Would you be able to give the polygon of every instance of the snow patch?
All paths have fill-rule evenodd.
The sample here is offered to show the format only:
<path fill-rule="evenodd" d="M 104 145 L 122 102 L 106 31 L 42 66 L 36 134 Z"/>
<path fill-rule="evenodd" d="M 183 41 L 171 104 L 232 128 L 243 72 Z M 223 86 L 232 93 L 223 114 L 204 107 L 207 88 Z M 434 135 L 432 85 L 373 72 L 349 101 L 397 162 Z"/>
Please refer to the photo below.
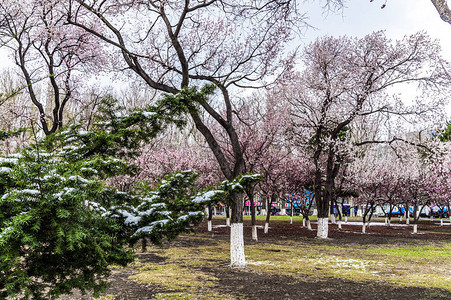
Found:
<path fill-rule="evenodd" d="M 195 196 L 193 200 L 192 198 L 192 202 L 200 204 L 202 203 L 209 202 L 216 196 L 223 193 L 223 191 L 219 190 L 214 190 L 212 191 L 208 191 Z"/>
<path fill-rule="evenodd" d="M 11 168 L 7 167 L 0 167 L 0 173 L 9 173 L 13 170 Z"/>

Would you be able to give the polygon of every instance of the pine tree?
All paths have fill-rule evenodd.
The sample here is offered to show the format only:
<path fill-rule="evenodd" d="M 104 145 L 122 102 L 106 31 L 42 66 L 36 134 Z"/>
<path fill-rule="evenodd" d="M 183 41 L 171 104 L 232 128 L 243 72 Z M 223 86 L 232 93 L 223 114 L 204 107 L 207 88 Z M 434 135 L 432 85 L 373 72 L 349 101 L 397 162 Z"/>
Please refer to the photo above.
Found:
<path fill-rule="evenodd" d="M 126 265 L 133 260 L 133 246 L 136 242 L 149 240 L 153 243 L 161 243 L 163 238 L 174 239 L 180 232 L 188 231 L 203 219 L 203 207 L 222 198 L 251 181 L 255 177 L 242 177 L 231 183 L 225 181 L 219 189 L 199 192 L 196 188 L 196 174 L 192 171 L 179 172 L 169 175 L 154 189 L 144 183 L 126 192 L 108 185 L 108 178 L 120 175 L 133 175 L 137 168 L 130 161 L 139 154 L 139 149 L 143 142 L 150 142 L 169 122 L 183 126 L 182 110 L 178 114 L 176 105 L 171 106 L 173 114 L 162 113 L 165 104 L 121 115 L 111 99 L 106 99 L 94 127 L 89 131 L 80 130 L 82 124 L 75 124 L 35 142 L 18 154 L 0 158 L 0 298 L 17 297 L 24 299 L 54 299 L 77 288 L 84 292 L 92 290 L 96 295 L 105 288 L 110 265 Z"/>

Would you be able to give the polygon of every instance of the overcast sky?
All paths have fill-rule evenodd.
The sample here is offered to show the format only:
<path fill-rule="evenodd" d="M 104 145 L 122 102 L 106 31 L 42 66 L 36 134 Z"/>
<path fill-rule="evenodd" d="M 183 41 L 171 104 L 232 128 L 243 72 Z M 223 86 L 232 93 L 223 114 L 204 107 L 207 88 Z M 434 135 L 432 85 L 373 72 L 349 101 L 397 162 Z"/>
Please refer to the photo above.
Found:
<path fill-rule="evenodd" d="M 317 29 L 307 29 L 304 37 L 301 42 L 306 44 L 318 37 L 324 35 L 331 35 L 335 36 L 346 35 L 361 37 L 374 31 L 385 30 L 388 37 L 395 39 L 423 30 L 436 39 L 440 39 L 443 51 L 443 55 L 447 60 L 451 61 L 451 25 L 446 23 L 441 20 L 437 12 L 429 0 L 388 0 L 385 8 L 381 9 L 382 4 L 384 4 L 386 0 L 375 0 L 371 3 L 370 0 L 346 0 L 346 6 L 341 12 L 324 14 L 321 8 L 320 3 L 326 0 L 311 0 L 301 6 L 309 14 L 309 23 Z M 6 55 L 4 50 L 0 49 L 0 66 L 11 66 L 12 62 Z"/>
<path fill-rule="evenodd" d="M 348 35 L 361 37 L 374 31 L 385 30 L 387 35 L 392 38 L 401 38 L 405 35 L 424 30 L 433 37 L 441 40 L 444 56 L 451 60 L 451 25 L 441 20 L 435 8 L 429 0 L 388 0 L 385 8 L 381 10 L 381 6 L 385 3 L 385 0 L 375 0 L 370 3 L 370 0 L 348 0 L 345 7 L 341 13 L 330 13 L 326 15 L 321 13 L 321 9 L 317 2 L 308 5 L 310 19 L 310 23 L 318 29 L 316 30 L 307 30 L 305 40 L 310 41 L 321 35 L 331 35 L 335 36 Z"/>

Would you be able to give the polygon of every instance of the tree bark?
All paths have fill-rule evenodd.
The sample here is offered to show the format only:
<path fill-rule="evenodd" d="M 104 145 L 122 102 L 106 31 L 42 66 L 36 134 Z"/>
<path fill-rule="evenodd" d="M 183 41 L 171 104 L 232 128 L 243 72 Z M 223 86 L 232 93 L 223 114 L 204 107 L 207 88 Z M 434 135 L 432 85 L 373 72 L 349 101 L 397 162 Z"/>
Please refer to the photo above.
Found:
<path fill-rule="evenodd" d="M 252 239 L 256 241 L 258 240 L 257 232 L 256 215 L 256 209 L 254 201 L 254 189 L 253 187 L 247 190 L 246 189 L 246 193 L 250 202 L 251 219 L 252 231 Z"/>
<path fill-rule="evenodd" d="M 231 208 L 232 208 L 231 221 L 230 249 L 231 263 L 231 267 L 242 268 L 246 266 L 244 250 L 243 220 L 243 193 L 233 193 L 231 196 L 233 202 Z"/>
<path fill-rule="evenodd" d="M 446 22 L 450 24 L 451 24 L 451 9 L 448 7 L 447 2 L 446 0 L 431 0 L 432 3 L 435 7 L 439 14 L 441 19 Z"/>

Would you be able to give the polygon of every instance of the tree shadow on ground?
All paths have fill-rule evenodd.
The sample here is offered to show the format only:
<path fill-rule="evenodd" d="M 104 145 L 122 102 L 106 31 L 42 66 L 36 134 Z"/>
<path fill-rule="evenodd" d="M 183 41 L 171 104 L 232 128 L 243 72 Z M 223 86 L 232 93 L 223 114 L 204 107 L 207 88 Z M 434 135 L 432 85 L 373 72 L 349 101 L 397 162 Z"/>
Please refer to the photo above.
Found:
<path fill-rule="evenodd" d="M 438 289 L 415 287 L 398 287 L 372 282 L 357 282 L 334 278 L 298 277 L 276 275 L 260 274 L 243 270 L 223 269 L 218 274 L 218 269 L 211 269 L 208 271 L 213 273 L 220 279 L 219 284 L 222 291 L 227 290 L 232 294 L 235 294 L 240 299 L 276 300 L 283 299 L 372 299 L 378 300 L 391 299 L 451 299 L 451 292 L 442 289 Z"/>

